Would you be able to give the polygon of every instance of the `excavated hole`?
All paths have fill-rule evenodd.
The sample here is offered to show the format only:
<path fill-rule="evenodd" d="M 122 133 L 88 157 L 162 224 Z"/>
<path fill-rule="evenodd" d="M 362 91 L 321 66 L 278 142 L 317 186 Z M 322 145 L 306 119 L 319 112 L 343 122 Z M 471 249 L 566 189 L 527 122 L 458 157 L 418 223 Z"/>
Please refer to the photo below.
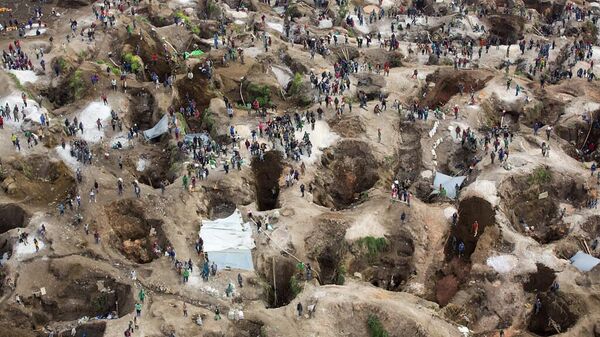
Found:
<path fill-rule="evenodd" d="M 130 92 L 131 102 L 129 112 L 132 124 L 136 124 L 142 130 L 146 130 L 152 128 L 155 123 L 154 117 L 155 99 L 153 95 L 145 89 L 132 89 Z"/>
<path fill-rule="evenodd" d="M 105 332 L 106 328 L 106 322 L 95 322 L 82 325 L 78 326 L 77 328 L 75 337 L 104 337 Z M 65 330 L 61 332 L 63 336 L 71 336 L 71 330 Z"/>
<path fill-rule="evenodd" d="M 317 176 L 315 180 L 315 189 L 313 192 L 314 202 L 322 206 L 343 209 L 351 206 L 356 202 L 361 200 L 361 193 L 365 192 L 374 186 L 377 182 L 379 178 L 377 170 L 379 165 L 372 153 L 371 149 L 367 143 L 355 140 L 343 140 L 335 146 L 335 148 L 326 150 L 321 159 L 321 169 L 317 172 Z"/>
<path fill-rule="evenodd" d="M 540 243 L 547 243 L 562 239 L 568 234 L 568 225 L 562 219 L 560 215 L 560 203 L 565 202 L 579 208 L 587 199 L 587 192 L 582 184 L 578 183 L 574 178 L 559 174 L 539 166 L 531 175 L 513 176 L 502 183 L 499 190 L 502 197 L 504 210 L 515 229 L 530 236 Z M 543 197 L 543 193 L 548 193 L 548 197 Z"/>
<path fill-rule="evenodd" d="M 354 256 L 354 260 L 350 264 L 349 273 L 360 272 L 364 279 L 374 285 L 388 290 L 399 291 L 415 269 L 412 257 L 414 253 L 414 242 L 409 232 L 403 232 L 386 238 L 386 245 L 378 251 L 371 241 L 371 250 L 369 250 L 369 241 L 364 239 L 354 243 L 350 250 Z"/>
<path fill-rule="evenodd" d="M 105 274 L 90 270 L 78 264 L 57 267 L 51 265 L 45 281 L 47 294 L 41 297 L 37 297 L 32 295 L 24 299 L 24 305 L 32 307 L 42 320 L 51 321 L 69 321 L 76 320 L 84 316 L 93 317 L 105 317 L 110 314 L 122 317 L 129 314 L 133 311 L 135 302 L 130 285 L 118 282 L 113 278 Z"/>
<path fill-rule="evenodd" d="M 127 258 L 132 261 L 141 264 L 150 262 L 159 257 L 160 253 L 155 252 L 155 248 L 163 251 L 170 244 L 163 230 L 163 221 L 158 219 L 147 219 L 144 206 L 138 200 L 128 199 L 123 199 L 110 204 L 105 208 L 109 222 L 115 234 L 111 240 L 113 245 Z"/>
<path fill-rule="evenodd" d="M 173 183 L 177 179 L 177 175 L 173 170 L 172 162 L 178 162 L 180 153 L 177 148 L 165 148 L 168 146 L 167 141 L 164 139 L 162 144 L 153 144 L 158 147 L 150 149 L 143 154 L 143 158 L 147 163 L 145 168 L 140 172 L 137 168 L 137 162 L 131 162 L 132 172 L 140 183 L 150 186 L 156 189 L 161 187 L 161 182 L 163 182 L 165 186 Z"/>
<path fill-rule="evenodd" d="M 26 227 L 30 217 L 29 213 L 25 210 L 18 204 L 9 203 L 0 205 L 0 235 L 6 232 L 15 228 L 21 228 Z"/>
<path fill-rule="evenodd" d="M 267 301 L 270 308 L 276 308 L 284 306 L 290 303 L 294 299 L 296 295 L 293 290 L 292 285 L 292 278 L 300 279 L 301 275 L 297 275 L 297 270 L 295 261 L 290 258 L 278 257 L 273 261 L 272 259 L 268 259 L 264 266 L 262 273 L 269 287 L 267 294 Z M 275 266 L 272 265 L 274 261 Z"/>
<path fill-rule="evenodd" d="M 488 17 L 490 25 L 489 33 L 492 38 L 498 38 L 501 44 L 514 44 L 523 38 L 524 23 L 524 19 L 518 16 L 506 15 L 493 15 Z M 517 50 L 512 52 L 515 53 L 519 51 Z"/>
<path fill-rule="evenodd" d="M 464 95 L 468 95 L 471 89 L 478 91 L 484 88 L 486 83 L 492 79 L 493 75 L 487 71 L 475 70 L 454 70 L 440 69 L 431 74 L 427 75 L 426 82 L 436 84 L 431 88 L 426 85 L 420 104 L 423 107 L 427 106 L 432 109 L 439 107 L 443 107 L 453 96 L 460 93 L 459 85 L 462 83 L 464 88 Z"/>
<path fill-rule="evenodd" d="M 532 311 L 527 330 L 539 336 L 550 336 L 558 334 L 556 327 L 562 332 L 566 331 L 576 323 L 578 319 L 578 305 L 574 299 L 570 299 L 560 292 L 556 294 L 552 293 L 542 293 L 538 294 L 542 305 L 538 314 Z"/>
<path fill-rule="evenodd" d="M 199 115 L 185 116 L 186 121 L 191 131 L 198 133 L 202 131 L 206 131 L 210 132 L 212 127 L 208 119 L 203 119 L 202 115 L 210 105 L 210 100 L 216 96 L 209 89 L 209 81 L 207 77 L 198 67 L 193 67 L 193 80 L 189 80 L 187 77 L 177 80 L 175 85 L 179 93 L 179 100 L 174 103 L 177 112 L 181 106 L 187 107 L 189 101 L 193 101 L 194 104 Z"/>
<path fill-rule="evenodd" d="M 538 263 L 536 264 L 537 270 L 535 273 L 530 273 L 527 282 L 523 283 L 523 287 L 526 292 L 535 293 L 540 292 L 544 292 L 548 290 L 554 281 L 556 277 L 555 271 L 552 269 L 542 264 Z"/>
<path fill-rule="evenodd" d="M 251 165 L 255 180 L 255 187 L 257 195 L 257 206 L 259 211 L 271 210 L 279 207 L 278 199 L 280 190 L 279 181 L 283 170 L 281 153 L 277 151 L 270 151 L 265 153 L 264 160 L 261 161 L 259 157 L 252 157 Z"/>
<path fill-rule="evenodd" d="M 458 208 L 459 214 L 459 220 L 457 225 L 452 227 L 449 240 L 445 248 L 446 261 L 458 255 L 457 247 L 460 242 L 464 242 L 464 252 L 462 259 L 469 260 L 471 255 L 475 250 L 479 239 L 484 232 L 487 226 L 493 226 L 495 222 L 495 212 L 491 204 L 484 199 L 477 197 L 471 197 L 461 201 Z M 478 235 L 474 236 L 472 226 L 475 221 L 479 223 Z"/>

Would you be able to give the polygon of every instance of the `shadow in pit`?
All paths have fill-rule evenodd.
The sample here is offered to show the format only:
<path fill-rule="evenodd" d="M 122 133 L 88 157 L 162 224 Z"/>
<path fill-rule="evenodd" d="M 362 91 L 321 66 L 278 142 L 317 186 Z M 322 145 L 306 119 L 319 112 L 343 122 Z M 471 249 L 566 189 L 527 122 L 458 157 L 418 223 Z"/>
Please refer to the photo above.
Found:
<path fill-rule="evenodd" d="M 30 214 L 19 205 L 13 203 L 9 203 L 0 205 L 0 234 L 2 234 L 13 229 L 26 227 L 28 223 L 30 218 Z"/>
<path fill-rule="evenodd" d="M 261 161 L 259 157 L 253 157 L 251 163 L 252 170 L 254 174 L 255 182 L 255 187 L 257 195 L 257 207 L 259 211 L 271 210 L 279 207 L 278 199 L 280 190 L 279 181 L 283 170 L 282 161 L 282 154 L 277 151 L 270 151 L 265 153 L 264 160 Z"/>
<path fill-rule="evenodd" d="M 541 306 L 538 313 L 532 312 L 531 313 L 527 330 L 539 336 L 550 336 L 565 332 L 577 322 L 580 309 L 580 305 L 578 304 L 576 299 L 570 297 L 560 292 L 556 293 L 548 292 L 537 295 L 541 302 Z"/>
<path fill-rule="evenodd" d="M 276 308 L 284 306 L 290 303 L 300 291 L 299 285 L 301 274 L 298 275 L 295 261 L 290 258 L 279 257 L 274 260 L 275 266 L 273 266 L 273 259 L 270 260 L 264 265 L 263 276 L 266 280 L 269 287 L 266 290 L 268 306 L 271 308 Z"/>

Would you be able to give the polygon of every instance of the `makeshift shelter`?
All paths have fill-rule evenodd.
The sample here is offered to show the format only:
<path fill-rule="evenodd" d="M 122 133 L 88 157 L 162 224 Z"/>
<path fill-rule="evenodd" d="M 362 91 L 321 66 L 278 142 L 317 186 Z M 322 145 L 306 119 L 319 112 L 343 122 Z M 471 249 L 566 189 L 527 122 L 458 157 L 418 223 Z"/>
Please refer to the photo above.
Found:
<path fill-rule="evenodd" d="M 458 186 L 460 187 L 464 180 L 465 180 L 466 176 L 460 176 L 454 177 L 450 176 L 437 172 L 434 178 L 434 193 L 440 193 L 440 184 L 446 193 L 446 196 L 452 199 L 456 198 L 458 192 L 456 187 Z"/>
<path fill-rule="evenodd" d="M 169 119 L 167 114 L 165 114 L 155 126 L 150 129 L 143 131 L 143 134 L 146 139 L 150 140 L 158 137 L 162 135 L 163 134 L 168 132 L 169 124 Z"/>
<path fill-rule="evenodd" d="M 581 271 L 587 272 L 594 268 L 594 267 L 600 263 L 600 259 L 594 257 L 579 250 L 574 256 L 570 258 L 571 264 Z"/>
<path fill-rule="evenodd" d="M 203 240 L 204 244 L 204 250 L 208 255 L 210 261 L 214 261 L 220 268 L 228 267 L 234 269 L 254 270 L 251 251 L 255 246 L 252 236 L 252 231 L 250 223 L 244 223 L 240 211 L 236 209 L 233 214 L 226 218 L 222 219 L 202 221 L 202 225 L 200 231 L 200 236 Z"/>
<path fill-rule="evenodd" d="M 191 52 L 184 52 L 184 59 L 187 59 L 191 57 L 198 57 L 203 55 L 205 53 L 201 50 L 195 50 Z"/>

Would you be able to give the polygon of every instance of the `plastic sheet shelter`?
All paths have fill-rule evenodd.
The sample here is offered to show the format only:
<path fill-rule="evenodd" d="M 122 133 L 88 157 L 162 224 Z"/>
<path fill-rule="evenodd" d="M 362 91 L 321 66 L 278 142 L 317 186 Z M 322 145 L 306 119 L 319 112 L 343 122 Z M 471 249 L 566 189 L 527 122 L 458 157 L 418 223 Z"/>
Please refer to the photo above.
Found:
<path fill-rule="evenodd" d="M 167 114 L 165 114 L 155 126 L 150 129 L 143 131 L 143 134 L 146 139 L 150 140 L 158 137 L 168 132 L 169 124 L 169 119 Z"/>
<path fill-rule="evenodd" d="M 446 192 L 446 196 L 452 199 L 455 199 L 457 195 L 457 191 L 456 186 L 461 186 L 466 177 L 467 176 L 460 176 L 454 177 L 450 176 L 437 172 L 434 179 L 434 193 L 439 193 L 440 185 L 444 188 Z"/>
<path fill-rule="evenodd" d="M 574 256 L 570 258 L 570 263 L 578 269 L 582 271 L 587 272 L 594 268 L 594 267 L 600 263 L 600 259 L 594 257 L 579 250 Z"/>
<path fill-rule="evenodd" d="M 251 252 L 255 245 L 252 235 L 252 229 L 250 223 L 244 223 L 240 211 L 236 209 L 233 214 L 226 218 L 222 219 L 202 221 L 202 225 L 200 231 L 200 236 L 203 240 L 204 244 L 204 250 L 208 255 L 210 261 L 214 261 L 220 268 L 224 268 L 228 267 L 233 269 L 254 270 Z"/>

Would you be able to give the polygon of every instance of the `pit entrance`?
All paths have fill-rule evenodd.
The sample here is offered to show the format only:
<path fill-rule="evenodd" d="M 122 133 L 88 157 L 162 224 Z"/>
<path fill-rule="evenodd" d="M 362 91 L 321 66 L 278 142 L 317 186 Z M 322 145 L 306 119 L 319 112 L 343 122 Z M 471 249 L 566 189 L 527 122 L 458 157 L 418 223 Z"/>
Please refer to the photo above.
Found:
<path fill-rule="evenodd" d="M 535 273 L 530 274 L 527 282 L 523 283 L 523 287 L 526 292 L 535 293 L 548 291 L 556 278 L 556 275 L 554 270 L 542 264 L 536 264 L 537 270 Z"/>
<path fill-rule="evenodd" d="M 295 287 L 301 284 L 301 274 L 297 276 L 297 270 L 295 261 L 289 258 L 279 257 L 274 260 L 270 259 L 265 265 L 264 276 L 269 286 L 269 290 L 267 293 L 269 307 L 276 308 L 289 304 L 297 295 Z M 273 267 L 273 261 L 275 264 Z"/>
<path fill-rule="evenodd" d="M 255 180 L 255 187 L 257 195 L 257 206 L 259 211 L 271 210 L 279 207 L 278 199 L 280 190 L 279 181 L 283 170 L 281 153 L 277 151 L 269 151 L 264 154 L 264 159 L 262 160 L 256 156 L 252 158 L 251 165 Z"/>
<path fill-rule="evenodd" d="M 148 219 L 143 205 L 138 200 L 128 199 L 122 199 L 106 206 L 106 211 L 109 222 L 114 232 L 114 236 L 111 240 L 113 244 L 125 257 L 134 262 L 142 264 L 148 263 L 161 256 L 161 252 L 170 244 L 163 230 L 163 221 L 158 219 Z"/>
<path fill-rule="evenodd" d="M 484 232 L 487 226 L 493 226 L 495 222 L 495 213 L 491 204 L 484 199 L 477 197 L 471 197 L 461 201 L 458 208 L 459 217 L 458 224 L 452 227 L 449 240 L 445 248 L 446 260 L 458 255 L 458 245 L 462 242 L 464 245 L 464 253 L 461 258 L 465 260 L 470 260 L 470 257 L 475 250 L 479 239 Z M 474 235 L 473 226 L 476 220 L 479 223 L 477 236 Z"/>
<path fill-rule="evenodd" d="M 560 293 L 555 294 L 547 292 L 538 295 L 542 305 L 538 313 L 532 312 L 527 329 L 531 332 L 539 336 L 552 336 L 566 331 L 576 323 L 578 319 L 577 310 L 574 310 L 577 306 L 573 299 L 569 299 Z"/>
<path fill-rule="evenodd" d="M 0 205 L 0 234 L 2 234 L 13 229 L 26 227 L 30 217 L 29 213 L 17 204 L 10 203 Z"/>

